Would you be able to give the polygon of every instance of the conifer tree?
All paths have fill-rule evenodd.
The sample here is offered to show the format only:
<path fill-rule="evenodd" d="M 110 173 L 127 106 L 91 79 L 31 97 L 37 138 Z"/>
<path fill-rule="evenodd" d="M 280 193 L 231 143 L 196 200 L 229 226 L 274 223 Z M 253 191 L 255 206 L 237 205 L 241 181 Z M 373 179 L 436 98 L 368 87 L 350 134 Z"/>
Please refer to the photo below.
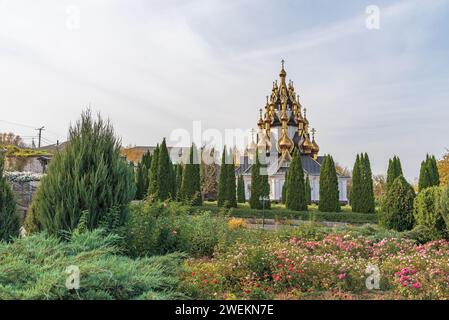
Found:
<path fill-rule="evenodd" d="M 386 192 L 388 193 L 388 191 L 395 179 L 402 175 L 403 175 L 401 163 L 399 157 L 395 156 L 394 155 L 393 159 L 390 159 L 387 173 Z"/>
<path fill-rule="evenodd" d="M 306 204 L 309 205 L 312 203 L 311 196 L 311 188 L 309 176 L 307 174 L 305 182 L 305 194 Z"/>
<path fill-rule="evenodd" d="M 202 204 L 201 182 L 200 177 L 200 165 L 198 156 L 198 152 L 195 145 L 192 144 L 190 151 L 188 164 L 187 162 L 183 170 L 183 177 L 182 181 L 181 188 L 182 199 L 190 203 L 195 206 L 201 206 Z"/>
<path fill-rule="evenodd" d="M 16 237 L 19 235 L 20 221 L 19 217 L 16 211 L 16 204 L 13 193 L 10 186 L 3 175 L 4 161 L 4 157 L 0 152 L 0 241 L 10 241 L 12 237 Z"/>
<path fill-rule="evenodd" d="M 440 184 L 440 180 L 438 168 L 437 161 L 434 155 L 432 155 L 429 160 L 429 165 L 431 174 L 431 178 L 432 186 L 439 186 Z"/>
<path fill-rule="evenodd" d="M 183 174 L 183 167 L 181 163 L 180 163 L 176 165 L 176 192 L 175 190 L 176 200 L 178 201 L 182 200 L 182 196 L 180 191 L 181 189 L 182 180 Z"/>
<path fill-rule="evenodd" d="M 164 138 L 160 146 L 158 156 L 157 181 L 157 187 L 156 198 L 159 200 L 164 201 L 170 198 L 173 192 L 173 174 L 172 170 L 173 170 L 171 162 L 166 144 L 166 139 Z"/>
<path fill-rule="evenodd" d="M 362 195 L 362 199 L 361 203 L 362 205 L 359 212 L 364 213 L 375 213 L 375 200 L 373 184 L 372 172 L 369 158 L 367 153 L 361 155 L 362 175 L 363 184 Z"/>
<path fill-rule="evenodd" d="M 115 135 L 112 125 L 108 122 L 104 122 L 99 115 L 96 121 L 92 118 L 90 111 L 82 112 L 80 121 L 74 126 L 69 129 L 69 142 L 63 151 L 56 153 L 49 166 L 46 175 L 41 181 L 40 186 L 33 200 L 32 206 L 33 210 L 29 218 L 34 224 L 34 230 L 44 230 L 53 235 L 60 235 L 63 231 L 72 232 L 77 226 L 81 219 L 88 230 L 101 226 L 122 223 L 127 216 L 129 203 L 135 196 L 135 185 L 132 170 L 128 164 L 120 155 L 121 143 Z"/>
<path fill-rule="evenodd" d="M 286 208 L 292 210 L 299 211 L 303 211 L 307 210 L 307 206 L 305 194 L 304 177 L 304 173 L 299 153 L 296 149 L 295 151 L 289 168 L 288 181 L 287 180 L 286 194 Z"/>
<path fill-rule="evenodd" d="M 256 152 L 256 160 L 251 169 L 251 184 L 250 207 L 253 209 L 260 209 L 262 206 L 260 200 L 261 195 L 262 197 L 262 184 L 260 172 L 261 168 L 259 157 L 259 153 L 257 149 Z"/>
<path fill-rule="evenodd" d="M 353 169 L 352 175 L 352 179 L 351 198 L 350 196 L 352 211 L 355 212 L 360 212 L 361 208 L 362 194 L 363 185 L 362 178 L 360 154 L 357 154 Z"/>
<path fill-rule="evenodd" d="M 420 173 L 419 177 L 418 188 L 419 192 L 423 191 L 423 190 L 432 186 L 432 184 L 429 169 L 430 169 L 428 161 L 423 161 L 421 162 Z"/>
<path fill-rule="evenodd" d="M 244 179 L 242 175 L 240 175 L 238 179 L 237 192 L 237 202 L 240 203 L 245 203 L 246 201 L 245 188 Z"/>
<path fill-rule="evenodd" d="M 144 199 L 148 191 L 149 169 L 150 171 L 151 161 L 151 155 L 150 151 L 147 151 L 143 156 L 137 167 L 136 174 L 136 200 L 140 200 Z"/>
<path fill-rule="evenodd" d="M 159 152 L 160 148 L 158 143 L 153 153 L 152 160 L 149 172 L 148 192 L 147 193 L 149 199 L 153 201 L 158 199 L 158 183 L 159 161 Z"/>
<path fill-rule="evenodd" d="M 288 168 L 285 173 L 285 175 L 284 180 L 285 178 L 282 188 L 282 198 L 281 200 L 282 204 L 285 204 L 286 202 L 287 189 L 288 173 Z"/>
<path fill-rule="evenodd" d="M 333 158 L 328 154 L 325 158 L 321 167 L 320 180 L 320 193 L 319 210 L 322 212 L 340 212 L 341 210 L 339 199 L 338 180 L 335 165 Z"/>
<path fill-rule="evenodd" d="M 396 178 L 390 187 L 384 199 L 382 209 L 379 213 L 379 222 L 383 227 L 399 231 L 403 231 L 412 229 L 414 225 L 414 218 L 413 213 L 415 193 L 412 187 L 401 174 L 398 178 Z"/>
<path fill-rule="evenodd" d="M 227 180 L 228 174 L 228 170 L 229 168 L 226 163 L 227 155 L 227 150 L 226 145 L 223 149 L 221 164 L 218 188 L 218 192 L 217 203 L 218 207 L 223 207 L 225 203 L 225 202 L 228 198 L 228 191 L 227 186 L 228 178 Z"/>
<path fill-rule="evenodd" d="M 232 155 L 232 150 L 230 150 L 229 155 L 230 153 L 230 157 L 229 164 L 227 164 L 227 175 L 226 177 L 227 181 L 226 183 L 228 191 L 227 194 L 227 206 L 231 208 L 236 208 L 237 206 L 236 191 L 236 186 L 235 165 L 234 158 Z"/>

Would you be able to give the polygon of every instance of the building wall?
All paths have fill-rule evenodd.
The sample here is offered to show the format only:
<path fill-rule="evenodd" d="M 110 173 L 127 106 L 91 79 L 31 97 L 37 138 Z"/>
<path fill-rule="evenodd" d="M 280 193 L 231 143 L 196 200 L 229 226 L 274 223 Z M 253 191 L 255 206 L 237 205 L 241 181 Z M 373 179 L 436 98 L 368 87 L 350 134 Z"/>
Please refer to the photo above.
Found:
<path fill-rule="evenodd" d="M 282 189 L 285 182 L 285 179 L 283 175 L 269 176 L 270 190 L 270 197 L 272 201 L 281 201 L 282 197 Z M 339 196 L 340 202 L 344 203 L 348 203 L 347 192 L 347 187 L 348 177 L 339 177 L 338 180 Z M 312 202 L 319 202 L 319 176 L 309 176 L 310 183 L 311 189 L 311 198 Z M 249 199 L 251 194 L 250 192 L 251 180 L 251 175 L 244 175 L 246 199 Z"/>

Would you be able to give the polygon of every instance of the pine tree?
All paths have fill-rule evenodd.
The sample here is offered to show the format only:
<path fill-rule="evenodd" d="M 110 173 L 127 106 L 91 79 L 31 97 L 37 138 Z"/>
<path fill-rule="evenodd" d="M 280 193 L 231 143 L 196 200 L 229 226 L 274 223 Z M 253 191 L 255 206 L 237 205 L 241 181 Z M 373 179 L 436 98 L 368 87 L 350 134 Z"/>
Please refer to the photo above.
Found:
<path fill-rule="evenodd" d="M 415 194 L 413 188 L 405 179 L 401 174 L 391 185 L 388 192 L 385 197 L 381 212 L 379 212 L 379 222 L 383 227 L 399 231 L 403 231 L 412 229 L 414 225 L 414 221 L 413 210 Z"/>
<path fill-rule="evenodd" d="M 159 199 L 158 198 L 159 190 L 158 182 L 159 162 L 159 152 L 160 148 L 158 143 L 153 153 L 152 160 L 149 172 L 148 192 L 147 193 L 148 197 L 151 201 Z"/>
<path fill-rule="evenodd" d="M 309 205 L 312 203 L 311 196 L 311 188 L 309 176 L 307 174 L 305 182 L 305 194 L 306 204 Z"/>
<path fill-rule="evenodd" d="M 302 166 L 301 159 L 298 151 L 296 150 L 293 155 L 293 158 L 290 165 L 288 178 L 286 190 L 286 208 L 291 210 L 300 211 L 307 211 L 307 206 L 305 194 L 304 177 L 304 172 Z"/>
<path fill-rule="evenodd" d="M 0 152 L 0 241 L 10 241 L 12 237 L 16 237 L 19 235 L 20 221 L 19 217 L 16 211 L 16 205 L 13 193 L 6 179 L 3 175 L 4 159 L 3 155 Z"/>
<path fill-rule="evenodd" d="M 69 142 L 63 151 L 56 153 L 49 166 L 46 175 L 41 181 L 40 186 L 33 200 L 32 206 L 33 210 L 29 221 L 38 221 L 35 230 L 46 230 L 49 234 L 58 235 L 64 231 L 71 232 L 77 227 L 81 217 L 88 230 L 110 224 L 114 221 L 106 221 L 111 218 L 115 221 L 124 222 L 127 216 L 129 203 L 135 196 L 135 185 L 132 170 L 128 164 L 120 155 L 121 143 L 115 135 L 111 124 L 102 120 L 100 115 L 95 122 L 89 110 L 81 114 L 81 119 L 69 131 Z"/>
<path fill-rule="evenodd" d="M 320 193 L 319 210 L 322 212 L 340 212 L 341 210 L 339 199 L 338 180 L 335 165 L 333 158 L 328 154 L 325 158 L 321 167 L 320 180 Z"/>
<path fill-rule="evenodd" d="M 170 198 L 173 191 L 173 174 L 172 170 L 173 170 L 171 162 L 166 144 L 166 139 L 164 138 L 160 146 L 158 157 L 157 180 L 157 189 L 156 198 L 161 201 L 164 201 Z"/>
<path fill-rule="evenodd" d="M 238 179 L 237 192 L 237 202 L 240 203 L 245 203 L 246 201 L 245 188 L 244 179 L 242 175 L 240 175 Z"/>
<path fill-rule="evenodd" d="M 181 187 L 181 192 L 183 200 L 188 202 L 195 206 L 201 206 L 202 204 L 201 182 L 200 179 L 200 165 L 198 157 L 198 152 L 195 145 L 192 144 L 190 151 L 188 164 L 186 162 L 183 172 L 183 177 Z"/>

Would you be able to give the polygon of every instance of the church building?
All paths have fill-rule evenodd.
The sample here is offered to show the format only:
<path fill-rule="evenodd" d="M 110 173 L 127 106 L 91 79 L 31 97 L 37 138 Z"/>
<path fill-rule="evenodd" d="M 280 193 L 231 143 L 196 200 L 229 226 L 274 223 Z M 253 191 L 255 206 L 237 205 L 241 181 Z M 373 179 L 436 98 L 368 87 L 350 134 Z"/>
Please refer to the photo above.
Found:
<path fill-rule="evenodd" d="M 269 177 L 270 191 L 270 197 L 272 201 L 281 201 L 282 195 L 282 189 L 285 182 L 285 174 L 291 162 L 293 153 L 297 149 L 300 153 L 305 176 L 309 176 L 312 202 L 319 202 L 319 190 L 320 170 L 324 157 L 319 155 L 320 149 L 315 139 L 316 132 L 314 128 L 310 129 L 310 125 L 307 116 L 307 111 L 301 104 L 292 81 L 286 82 L 286 72 L 284 68 L 284 61 L 282 61 L 282 68 L 279 75 L 280 79 L 273 82 L 271 93 L 266 99 L 266 105 L 260 110 L 258 122 L 257 140 L 252 142 L 247 146 L 244 156 L 240 160 L 240 166 L 237 173 L 244 175 L 246 198 L 250 198 L 251 170 L 251 165 L 255 160 L 256 150 L 266 155 L 267 173 Z M 339 199 L 343 203 L 347 203 L 347 184 L 349 177 L 338 174 Z"/>

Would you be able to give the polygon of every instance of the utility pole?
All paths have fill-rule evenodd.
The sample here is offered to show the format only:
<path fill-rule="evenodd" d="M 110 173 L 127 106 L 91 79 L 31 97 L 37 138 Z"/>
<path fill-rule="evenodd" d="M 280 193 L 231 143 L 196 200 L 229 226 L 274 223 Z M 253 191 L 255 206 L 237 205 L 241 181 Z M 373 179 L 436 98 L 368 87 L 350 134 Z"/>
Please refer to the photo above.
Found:
<path fill-rule="evenodd" d="M 42 147 L 41 146 L 41 143 L 42 131 L 45 130 L 43 125 L 41 128 L 35 129 L 35 130 L 39 131 L 38 136 L 38 148 Z"/>

